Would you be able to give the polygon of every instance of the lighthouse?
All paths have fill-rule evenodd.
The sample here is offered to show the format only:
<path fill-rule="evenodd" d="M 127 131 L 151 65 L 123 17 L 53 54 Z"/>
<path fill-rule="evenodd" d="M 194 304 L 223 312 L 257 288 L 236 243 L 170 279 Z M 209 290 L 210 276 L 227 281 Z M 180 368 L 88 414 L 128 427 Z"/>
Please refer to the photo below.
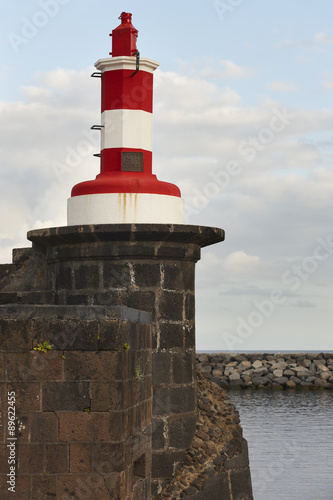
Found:
<path fill-rule="evenodd" d="M 97 70 L 92 76 L 101 79 L 101 124 L 91 126 L 101 132 L 101 153 L 94 155 L 100 157 L 100 172 L 95 179 L 79 183 L 73 187 L 67 206 L 67 222 L 68 226 L 77 225 L 135 223 L 184 224 L 184 203 L 179 189 L 176 185 L 158 180 L 152 168 L 153 73 L 160 64 L 155 61 L 141 56 L 137 48 L 138 32 L 132 24 L 132 14 L 124 12 L 120 16 L 121 24 L 112 31 L 112 48 L 111 57 L 100 59 L 94 64 Z"/>

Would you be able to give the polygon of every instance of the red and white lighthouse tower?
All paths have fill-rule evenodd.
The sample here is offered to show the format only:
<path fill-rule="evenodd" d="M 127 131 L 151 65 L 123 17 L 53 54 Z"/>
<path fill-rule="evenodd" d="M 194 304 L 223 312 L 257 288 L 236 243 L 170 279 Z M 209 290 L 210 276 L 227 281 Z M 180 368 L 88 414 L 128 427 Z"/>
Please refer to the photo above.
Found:
<path fill-rule="evenodd" d="M 170 183 L 159 181 L 152 172 L 152 133 L 153 99 L 153 72 L 160 65 L 155 61 L 140 57 L 136 44 L 138 32 L 131 23 L 132 14 L 123 12 L 120 17 L 121 23 L 112 33 L 112 57 L 98 60 L 94 65 L 100 72 L 93 75 L 101 77 L 102 88 L 101 97 L 101 124 L 93 127 L 101 129 L 100 171 L 95 180 L 83 182 L 74 186 L 68 202 L 68 225 L 124 223 L 165 223 L 184 224 L 184 204 L 178 187 Z"/>

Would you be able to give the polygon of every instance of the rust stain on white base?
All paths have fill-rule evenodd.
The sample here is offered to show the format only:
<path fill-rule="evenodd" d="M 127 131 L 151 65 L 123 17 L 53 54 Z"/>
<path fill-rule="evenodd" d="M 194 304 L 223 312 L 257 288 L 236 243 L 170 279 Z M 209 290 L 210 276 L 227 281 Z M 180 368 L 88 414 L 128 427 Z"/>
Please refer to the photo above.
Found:
<path fill-rule="evenodd" d="M 172 196 L 146 193 L 106 193 L 71 197 L 68 201 L 68 225 L 102 224 L 117 223 L 150 223 L 184 224 L 184 203 L 181 198 Z"/>

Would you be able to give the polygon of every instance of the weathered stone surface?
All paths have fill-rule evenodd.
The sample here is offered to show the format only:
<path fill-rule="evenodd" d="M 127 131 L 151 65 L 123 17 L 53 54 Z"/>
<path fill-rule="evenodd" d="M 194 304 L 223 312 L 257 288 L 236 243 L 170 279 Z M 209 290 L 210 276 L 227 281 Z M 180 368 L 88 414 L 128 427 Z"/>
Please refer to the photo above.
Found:
<path fill-rule="evenodd" d="M 224 371 L 224 373 L 227 377 L 228 376 L 231 374 L 236 372 L 237 370 L 233 367 L 226 367 Z"/>
<path fill-rule="evenodd" d="M 301 379 L 301 380 L 305 380 L 305 379 L 309 378 L 309 372 L 298 372 L 297 375 L 297 377 Z"/>
<path fill-rule="evenodd" d="M 2 325 L 16 326 L 17 336 L 27 330 L 31 343 L 24 351 L 21 344 L 2 347 L 0 351 L 0 378 L 4 377 L 3 364 L 7 366 L 7 390 L 15 389 L 17 399 L 16 403 L 22 429 L 18 434 L 18 466 L 19 474 L 16 491 L 20 498 L 26 498 L 30 491 L 39 498 L 67 497 L 69 491 L 76 498 L 80 498 L 84 487 L 95 484 L 94 490 L 88 498 L 126 498 L 130 494 L 135 474 L 139 475 L 146 491 L 134 498 L 148 498 L 148 488 L 150 476 L 151 442 L 151 315 L 119 307 L 104 307 L 16 305 L 2 308 Z M 104 478 L 110 472 L 129 478 L 122 484 L 115 482 L 111 489 L 106 488 Z M 51 348 L 46 354 L 32 349 L 36 342 L 48 341 Z M 118 344 L 113 346 L 114 351 L 104 348 L 107 334 L 117 340 Z M 142 379 L 135 380 L 135 369 L 138 359 L 142 360 Z M 20 474 L 24 474 L 29 484 L 25 484 L 25 492 L 22 491 Z M 82 342 L 81 348 L 75 347 L 75 340 L 80 334 Z M 90 341 L 90 337 L 97 338 L 97 344 Z M 124 350 L 124 340 L 130 348 Z M 118 331 L 113 328 L 117 319 Z M 75 483 L 82 479 L 82 487 Z M 53 343 L 60 339 L 59 346 Z"/>
<path fill-rule="evenodd" d="M 320 371 L 327 371 L 329 370 L 328 367 L 323 364 L 318 364 L 317 367 Z"/>
<path fill-rule="evenodd" d="M 204 373 L 211 373 L 212 369 L 210 365 L 199 365 L 198 369 Z"/>
<path fill-rule="evenodd" d="M 284 385 L 288 382 L 288 378 L 286 377 L 277 377 L 275 380 L 275 382 L 279 384 Z"/>
<path fill-rule="evenodd" d="M 314 382 L 314 385 L 319 387 L 323 387 L 328 386 L 328 384 L 327 380 L 322 379 L 320 378 L 316 378 Z"/>
<path fill-rule="evenodd" d="M 300 386 L 303 387 L 307 388 L 312 387 L 313 387 L 313 383 L 312 382 L 308 382 L 304 380 L 302 382 L 301 380 Z"/>
<path fill-rule="evenodd" d="M 287 369 L 283 371 L 283 376 L 285 376 L 290 377 L 295 375 L 295 371 L 288 369 Z"/>
<path fill-rule="evenodd" d="M 252 382 L 254 386 L 258 386 L 262 385 L 264 386 L 268 384 L 269 382 L 269 378 L 264 376 L 260 377 L 261 376 L 255 376 L 254 378 L 253 376 Z"/>
<path fill-rule="evenodd" d="M 155 450 L 164 449 L 166 442 L 165 430 L 164 428 L 165 424 L 164 420 L 155 418 L 152 423 L 152 442 Z"/>
<path fill-rule="evenodd" d="M 247 443 L 245 439 L 243 439 L 241 443 L 241 446 L 239 450 L 239 453 L 235 455 L 231 458 L 227 460 L 225 464 L 225 468 L 228 470 L 237 469 L 244 469 L 249 466 L 247 465 L 249 464 L 248 451 Z"/>
<path fill-rule="evenodd" d="M 261 361 L 257 359 L 257 360 L 252 363 L 252 365 L 254 369 L 258 369 L 258 368 L 262 367 L 262 363 Z"/>
<path fill-rule="evenodd" d="M 304 374 L 310 375 L 310 373 L 309 369 L 306 368 L 302 366 L 297 366 L 292 369 L 298 374 L 301 373 L 306 373 Z"/>
<path fill-rule="evenodd" d="M 243 371 L 244 370 L 246 370 L 251 369 L 252 363 L 249 361 L 245 361 L 247 360 L 243 361 L 239 364 L 239 369 Z"/>
<path fill-rule="evenodd" d="M 223 388 L 224 388 L 228 387 L 228 383 L 227 380 L 215 377 L 213 377 L 209 380 L 212 382 L 213 382 L 219 386 Z"/>
<path fill-rule="evenodd" d="M 279 361 L 281 362 L 277 362 L 272 365 L 272 367 L 275 371 L 275 369 L 284 370 L 287 368 L 288 364 L 284 361 Z"/>
<path fill-rule="evenodd" d="M 222 370 L 218 369 L 214 368 L 216 369 L 213 369 L 212 373 L 214 377 L 221 377 L 223 374 Z"/>
<path fill-rule="evenodd" d="M 183 417 L 183 416 L 179 419 L 174 419 L 170 420 L 169 425 L 169 442 L 171 447 L 175 448 L 188 449 L 191 444 L 195 430 L 196 424 L 196 415 L 194 414 L 188 417 Z"/>
<path fill-rule="evenodd" d="M 326 360 L 323 358 L 317 358 L 319 359 L 315 359 L 314 362 L 314 363 L 317 367 L 318 369 L 318 366 L 326 366 Z"/>
<path fill-rule="evenodd" d="M 253 500 L 251 482 L 249 478 L 249 467 L 246 441 L 242 439 L 241 430 L 238 425 L 239 418 L 227 395 L 214 384 L 206 380 L 199 370 L 197 374 L 198 398 L 198 416 L 195 437 L 182 465 L 176 472 L 171 484 L 165 485 L 159 495 L 153 490 L 153 499 L 173 499 L 190 497 L 196 500 L 231 500 L 230 491 L 239 491 L 238 487 L 242 484 L 242 491 L 249 500 Z M 214 425 L 212 425 L 211 416 L 212 411 L 214 415 Z"/>
<path fill-rule="evenodd" d="M 264 375 L 268 374 L 268 370 L 267 368 L 262 366 L 263 367 L 256 368 L 253 373 L 255 374 L 253 375 Z"/>
<path fill-rule="evenodd" d="M 243 370 L 242 375 L 247 375 L 251 376 L 254 372 L 254 369 L 249 369 L 244 371 Z"/>
<path fill-rule="evenodd" d="M 248 359 L 253 363 L 254 362 L 257 360 L 261 361 L 264 357 L 262 353 L 258 353 L 256 354 L 251 354 Z"/>
<path fill-rule="evenodd" d="M 169 390 L 167 387 L 155 388 L 154 393 L 154 402 L 153 415 L 167 415 L 171 413 L 177 414 L 182 413 L 186 413 L 193 411 L 195 400 L 195 392 L 194 387 L 181 386 L 177 387 L 173 387 Z"/>
<path fill-rule="evenodd" d="M 251 478 L 249 470 L 244 471 L 238 470 L 234 470 L 231 474 L 231 489 L 233 493 L 233 498 L 239 498 L 243 500 L 253 500 L 252 494 L 250 492 L 252 489 Z"/>
<path fill-rule="evenodd" d="M 308 368 L 311 366 L 311 360 L 306 358 L 306 359 L 303 360 L 298 362 L 298 365 L 301 366 Z"/>
<path fill-rule="evenodd" d="M 205 354 L 197 354 L 196 356 L 197 360 L 201 363 L 208 363 L 208 356 Z"/>

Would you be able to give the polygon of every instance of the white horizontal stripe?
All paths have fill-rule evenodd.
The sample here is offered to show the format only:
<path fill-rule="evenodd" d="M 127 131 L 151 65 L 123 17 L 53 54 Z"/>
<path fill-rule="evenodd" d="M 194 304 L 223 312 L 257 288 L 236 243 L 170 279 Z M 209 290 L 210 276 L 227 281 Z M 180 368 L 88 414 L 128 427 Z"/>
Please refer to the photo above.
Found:
<path fill-rule="evenodd" d="M 116 109 L 118 110 L 107 110 L 102 113 L 101 121 L 103 126 L 101 130 L 101 150 L 108 148 L 132 148 L 152 151 L 152 113 L 140 110 Z"/>
<path fill-rule="evenodd" d="M 97 194 L 77 196 L 68 199 L 67 214 L 67 226 L 73 225 L 123 223 L 154 223 L 177 224 L 184 224 L 184 201 L 178 197 L 165 195 L 144 193 L 107 193 L 103 194 Z"/>
<path fill-rule="evenodd" d="M 127 70 L 131 70 L 135 71 L 136 67 L 136 57 L 132 56 L 119 56 L 117 57 L 100 59 L 95 63 L 95 67 L 102 72 L 122 69 Z M 151 73 L 159 66 L 159 63 L 153 60 L 146 58 L 140 57 L 139 64 L 139 71 L 145 71 Z"/>

